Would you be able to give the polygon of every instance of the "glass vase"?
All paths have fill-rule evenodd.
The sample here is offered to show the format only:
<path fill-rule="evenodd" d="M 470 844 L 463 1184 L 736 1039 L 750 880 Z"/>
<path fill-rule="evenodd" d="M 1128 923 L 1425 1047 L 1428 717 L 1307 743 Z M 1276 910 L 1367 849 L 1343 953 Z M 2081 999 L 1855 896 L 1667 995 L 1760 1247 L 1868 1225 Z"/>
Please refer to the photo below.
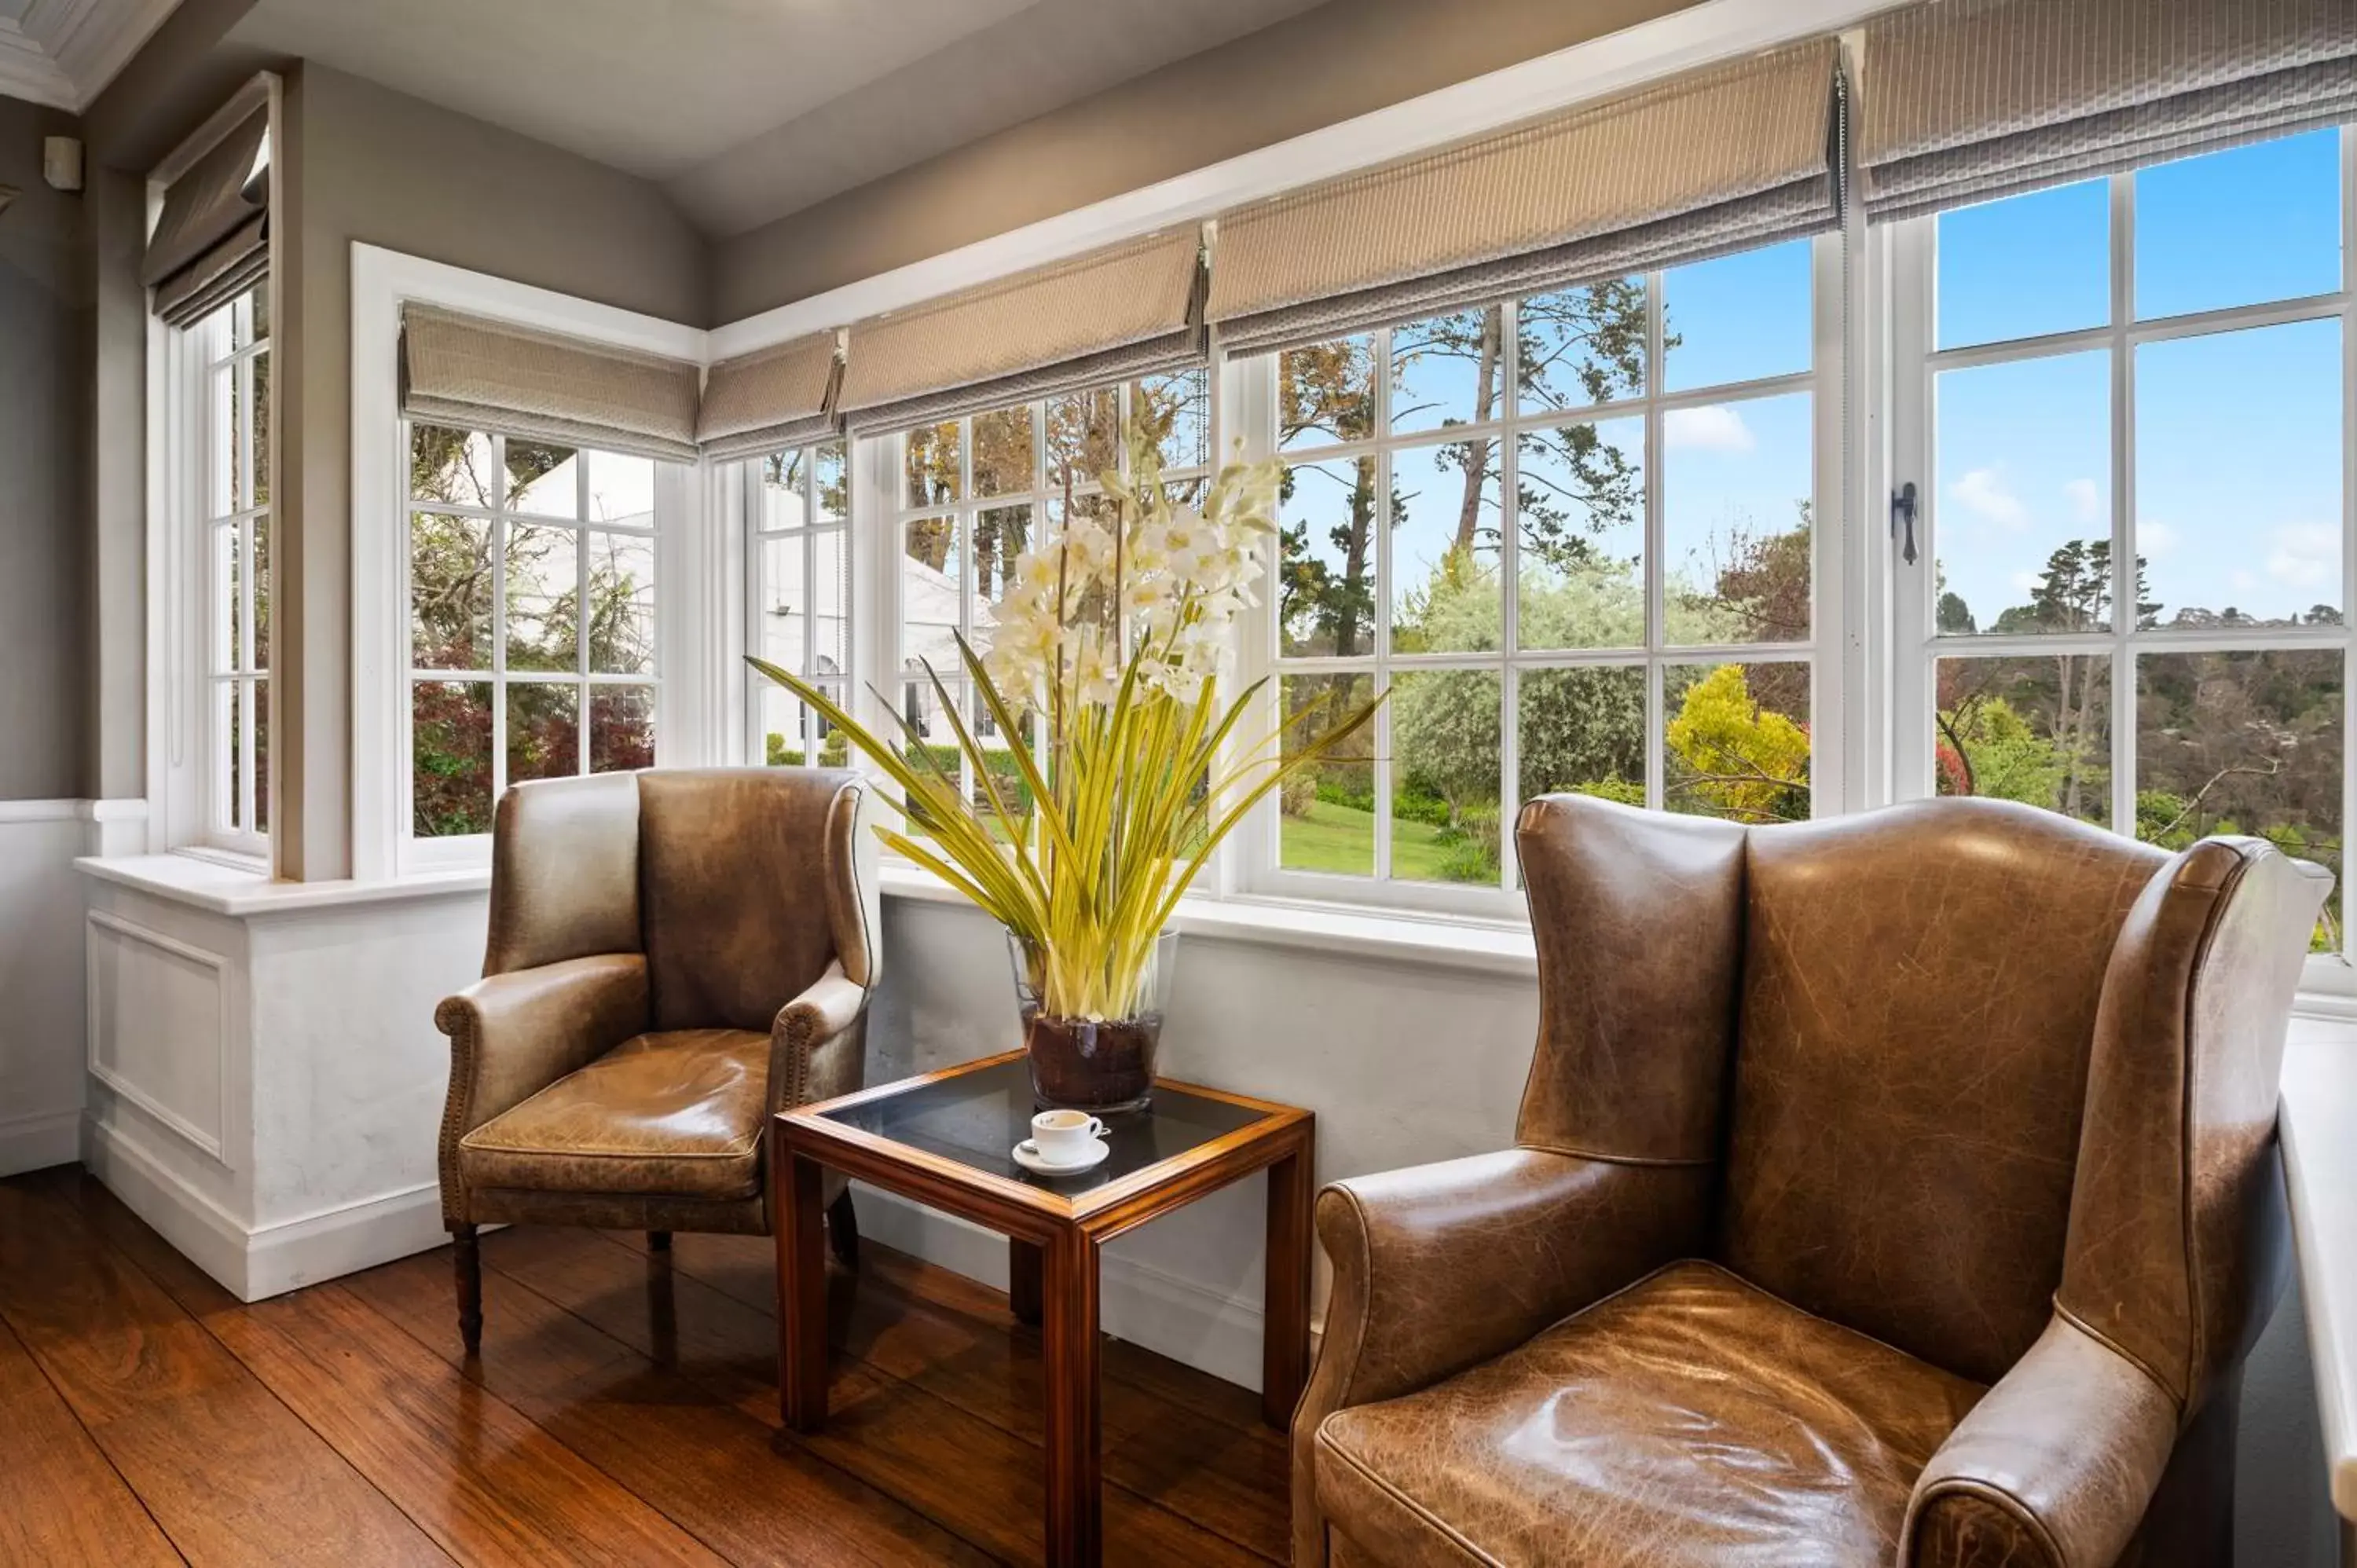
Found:
<path fill-rule="evenodd" d="M 1006 936 L 1037 1109 L 1078 1109 L 1103 1115 L 1142 1110 L 1150 1102 L 1157 1054 L 1177 959 L 1178 930 L 1166 929 L 1154 940 L 1137 985 L 1131 1015 L 1118 1018 L 1059 1016 L 1049 1012 L 1043 1003 L 1045 964 L 1042 956 L 1013 931 Z"/>

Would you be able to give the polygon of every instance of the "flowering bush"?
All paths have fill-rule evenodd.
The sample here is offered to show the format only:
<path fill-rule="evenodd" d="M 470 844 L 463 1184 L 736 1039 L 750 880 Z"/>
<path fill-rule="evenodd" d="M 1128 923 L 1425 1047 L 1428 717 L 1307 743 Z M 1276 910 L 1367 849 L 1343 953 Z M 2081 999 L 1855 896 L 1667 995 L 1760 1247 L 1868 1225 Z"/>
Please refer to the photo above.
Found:
<path fill-rule="evenodd" d="M 1240 613 L 1252 607 L 1282 468 L 1275 462 L 1227 465 L 1193 506 L 1174 502 L 1162 481 L 1156 444 L 1131 431 L 1129 472 L 1101 475 L 1107 505 L 1092 515 L 1074 506 L 1068 475 L 1062 523 L 1018 557 L 986 656 L 958 639 L 960 659 L 1000 736 L 1039 736 L 1039 748 L 985 749 L 939 672 L 927 666 L 974 786 L 961 789 L 959 772 L 903 718 L 899 744 L 875 736 L 810 682 L 756 658 L 748 662 L 824 715 L 900 788 L 910 821 L 925 837 L 879 826 L 880 838 L 998 918 L 1021 943 L 1045 1011 L 1062 1017 L 1124 1018 L 1135 1015 L 1154 942 L 1212 851 L 1260 800 L 1370 722 L 1380 695 L 1311 735 L 1312 705 L 1248 744 L 1238 734 L 1265 682 L 1256 682 L 1223 703 Z"/>

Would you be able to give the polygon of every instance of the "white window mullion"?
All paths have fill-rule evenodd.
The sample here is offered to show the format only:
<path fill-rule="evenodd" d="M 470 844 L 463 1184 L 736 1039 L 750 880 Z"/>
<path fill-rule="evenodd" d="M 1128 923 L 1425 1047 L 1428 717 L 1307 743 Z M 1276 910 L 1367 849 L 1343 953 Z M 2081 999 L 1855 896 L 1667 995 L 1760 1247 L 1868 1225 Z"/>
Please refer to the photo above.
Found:
<path fill-rule="evenodd" d="M 1498 561 L 1501 608 L 1498 830 L 1500 885 L 1510 893 L 1521 885 L 1514 827 L 1521 803 L 1519 724 L 1520 580 L 1519 535 L 1521 531 L 1518 446 L 1520 303 L 1511 302 L 1500 306 L 1500 366 L 1498 454 L 1501 542 Z"/>
<path fill-rule="evenodd" d="M 1665 460 L 1662 396 L 1665 369 L 1665 274 L 1658 270 L 1647 273 L 1644 283 L 1646 322 L 1644 402 L 1642 412 L 1641 496 L 1645 607 L 1644 638 L 1649 655 L 1644 730 L 1646 803 L 1654 810 L 1664 807 L 1666 785 L 1666 704 L 1664 660 L 1659 656 L 1666 642 L 1666 547 L 1663 475 Z"/>

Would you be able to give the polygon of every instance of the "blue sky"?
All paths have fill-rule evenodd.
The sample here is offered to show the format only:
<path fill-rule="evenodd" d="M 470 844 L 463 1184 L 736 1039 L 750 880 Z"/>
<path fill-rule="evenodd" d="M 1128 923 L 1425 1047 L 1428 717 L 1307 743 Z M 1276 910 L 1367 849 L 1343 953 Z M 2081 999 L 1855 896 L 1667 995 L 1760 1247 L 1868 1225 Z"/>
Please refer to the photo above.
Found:
<path fill-rule="evenodd" d="M 2265 619 L 2291 619 L 2318 603 L 2341 607 L 2341 345 L 2339 323 L 2328 319 L 2166 340 L 2134 350 L 2136 529 L 2162 622 L 2187 607 L 2233 607 Z M 1936 381 L 1938 554 L 1947 587 L 1964 596 L 1984 629 L 2007 607 L 2023 603 L 2053 547 L 2071 539 L 2107 537 L 2112 503 L 2111 370 L 2101 350 L 1945 371 Z M 2147 168 L 2136 176 L 2135 312 L 2143 320 L 2333 291 L 2341 285 L 2341 211 L 2337 132 L 2324 131 Z M 1947 349 L 2106 325 L 2110 317 L 2108 189 L 2098 179 L 1948 213 L 1940 218 L 1936 340 Z"/>

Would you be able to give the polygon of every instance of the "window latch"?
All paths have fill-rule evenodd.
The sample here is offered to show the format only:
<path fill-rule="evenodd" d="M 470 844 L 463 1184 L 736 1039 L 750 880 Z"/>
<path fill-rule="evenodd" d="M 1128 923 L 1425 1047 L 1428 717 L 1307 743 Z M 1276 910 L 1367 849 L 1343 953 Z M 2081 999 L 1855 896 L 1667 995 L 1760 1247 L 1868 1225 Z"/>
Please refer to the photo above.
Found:
<path fill-rule="evenodd" d="M 1916 564 L 1918 557 L 1915 532 L 1918 501 L 1917 487 L 1913 481 L 1907 481 L 1893 493 L 1891 500 L 1891 532 L 1894 537 L 1900 535 L 1903 527 L 1902 561 L 1909 565 Z"/>

